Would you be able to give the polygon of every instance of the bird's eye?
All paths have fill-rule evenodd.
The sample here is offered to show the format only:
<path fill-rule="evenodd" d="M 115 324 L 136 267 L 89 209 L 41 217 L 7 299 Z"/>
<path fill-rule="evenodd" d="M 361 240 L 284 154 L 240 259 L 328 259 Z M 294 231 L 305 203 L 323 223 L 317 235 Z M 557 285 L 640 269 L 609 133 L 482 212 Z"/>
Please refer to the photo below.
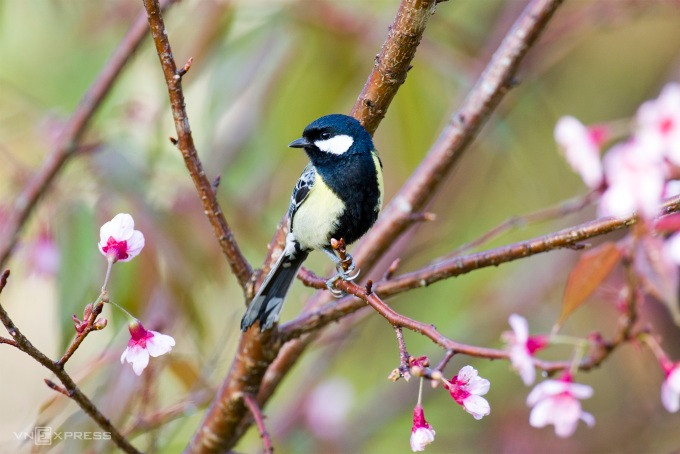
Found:
<path fill-rule="evenodd" d="M 320 136 L 321 139 L 323 140 L 327 140 L 331 138 L 331 134 L 328 132 L 323 132 Z"/>

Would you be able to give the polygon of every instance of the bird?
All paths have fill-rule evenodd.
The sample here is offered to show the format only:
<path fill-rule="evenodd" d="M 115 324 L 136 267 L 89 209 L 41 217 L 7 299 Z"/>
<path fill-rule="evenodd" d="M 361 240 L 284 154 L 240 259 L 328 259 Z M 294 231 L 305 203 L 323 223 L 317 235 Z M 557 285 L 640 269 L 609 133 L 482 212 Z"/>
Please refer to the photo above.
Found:
<path fill-rule="evenodd" d="M 384 190 L 382 163 L 374 146 L 371 136 L 356 118 L 341 114 L 330 114 L 317 119 L 304 128 L 302 137 L 290 143 L 288 147 L 304 149 L 310 161 L 304 169 L 293 190 L 287 216 L 288 228 L 284 250 L 256 293 L 241 320 L 241 330 L 246 331 L 258 320 L 261 332 L 270 329 L 278 320 L 285 297 L 300 267 L 311 251 L 320 250 L 332 260 L 338 273 L 327 281 L 327 286 L 336 297 L 343 294 L 332 286 L 337 279 L 352 280 L 359 276 L 348 253 L 346 258 L 351 264 L 346 271 L 331 244 L 331 239 L 342 240 L 348 245 L 362 237 L 374 224 L 382 207 Z"/>

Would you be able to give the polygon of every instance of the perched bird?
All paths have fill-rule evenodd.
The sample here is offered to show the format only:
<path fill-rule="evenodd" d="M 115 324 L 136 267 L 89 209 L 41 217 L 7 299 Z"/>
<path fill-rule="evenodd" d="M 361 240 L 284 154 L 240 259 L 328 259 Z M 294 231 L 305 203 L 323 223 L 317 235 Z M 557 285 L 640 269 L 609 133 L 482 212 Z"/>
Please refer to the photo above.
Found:
<path fill-rule="evenodd" d="M 331 238 L 344 240 L 348 245 L 360 238 L 375 222 L 382 205 L 383 195 L 382 164 L 373 145 L 371 136 L 356 119 L 345 115 L 334 114 L 321 117 L 306 127 L 301 138 L 290 143 L 289 147 L 304 149 L 311 162 L 306 166 L 293 191 L 288 215 L 289 229 L 284 250 L 254 297 L 241 321 L 241 328 L 244 332 L 258 320 L 262 331 L 269 329 L 278 320 L 285 296 L 302 263 L 312 250 L 321 250 L 334 261 L 338 274 L 327 281 L 327 286 L 333 291 L 333 282 L 339 278 L 351 280 L 357 277 L 352 265 L 346 272 L 330 243 Z"/>

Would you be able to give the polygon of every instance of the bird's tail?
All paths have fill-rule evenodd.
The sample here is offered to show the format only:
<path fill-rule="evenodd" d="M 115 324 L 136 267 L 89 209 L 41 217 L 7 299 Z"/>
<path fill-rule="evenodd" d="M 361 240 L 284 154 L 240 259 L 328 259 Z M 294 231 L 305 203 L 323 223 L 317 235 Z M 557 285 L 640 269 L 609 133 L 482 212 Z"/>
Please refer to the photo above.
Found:
<path fill-rule="evenodd" d="M 279 317 L 285 297 L 300 267 L 308 254 L 307 252 L 297 252 L 294 257 L 284 254 L 280 258 L 272 269 L 249 305 L 241 321 L 241 330 L 245 331 L 258 320 L 262 332 L 272 327 Z"/>

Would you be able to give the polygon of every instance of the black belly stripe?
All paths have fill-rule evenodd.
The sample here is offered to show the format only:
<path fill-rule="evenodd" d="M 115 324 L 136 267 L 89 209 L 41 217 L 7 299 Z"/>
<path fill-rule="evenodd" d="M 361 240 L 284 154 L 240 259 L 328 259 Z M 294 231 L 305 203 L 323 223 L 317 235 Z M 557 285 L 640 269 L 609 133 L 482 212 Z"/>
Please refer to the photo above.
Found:
<path fill-rule="evenodd" d="M 351 155 L 335 162 L 332 168 L 317 166 L 317 170 L 324 181 L 329 187 L 345 204 L 345 208 L 337 223 L 337 228 L 331 233 L 330 237 L 338 239 L 343 238 L 347 244 L 351 244 L 362 236 L 377 220 L 380 196 L 374 160 L 369 152 L 356 155 Z"/>

